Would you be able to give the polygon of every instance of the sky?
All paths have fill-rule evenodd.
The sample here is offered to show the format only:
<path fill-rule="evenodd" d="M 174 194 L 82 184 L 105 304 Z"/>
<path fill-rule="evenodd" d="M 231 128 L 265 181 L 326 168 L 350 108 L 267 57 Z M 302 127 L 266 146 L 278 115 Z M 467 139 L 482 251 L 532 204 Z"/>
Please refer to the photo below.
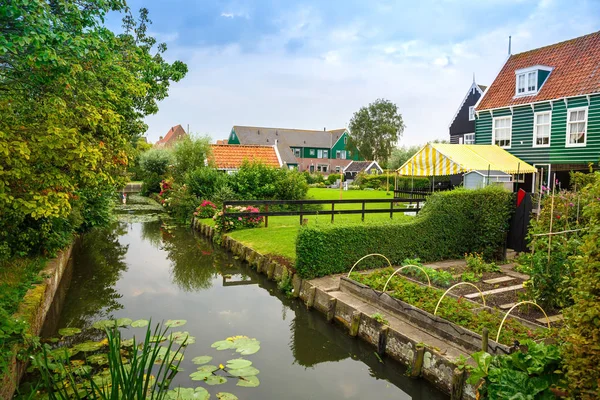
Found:
<path fill-rule="evenodd" d="M 168 61 L 180 60 L 188 64 L 189 72 L 182 81 L 172 84 L 168 98 L 161 102 L 159 113 L 146 117 L 148 141 L 154 142 L 167 133 L 170 127 L 180 124 L 194 134 L 209 135 L 213 140 L 226 139 L 233 125 L 244 125 L 304 129 L 334 129 L 346 127 L 355 112 L 379 98 L 388 99 L 397 105 L 406 126 L 399 145 L 417 145 L 436 139 L 449 139 L 448 126 L 475 77 L 477 84 L 490 85 L 508 56 L 508 37 L 512 36 L 512 54 L 566 40 L 600 30 L 600 0 L 418 0 L 414 1 L 368 0 L 256 0 L 252 1 L 182 0 L 127 0 L 131 9 L 148 8 L 152 22 L 150 33 L 169 48 L 164 56 Z M 109 26 L 118 31 L 120 16 L 112 15 L 106 20 Z"/>

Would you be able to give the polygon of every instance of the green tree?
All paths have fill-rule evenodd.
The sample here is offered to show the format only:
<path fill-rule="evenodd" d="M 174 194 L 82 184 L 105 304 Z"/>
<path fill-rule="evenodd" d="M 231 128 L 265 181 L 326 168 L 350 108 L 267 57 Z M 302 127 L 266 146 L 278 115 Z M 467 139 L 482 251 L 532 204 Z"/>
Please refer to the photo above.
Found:
<path fill-rule="evenodd" d="M 386 168 L 395 170 L 399 168 L 415 154 L 419 151 L 422 146 L 404 146 L 402 147 L 397 147 L 393 149 L 390 156 L 387 160 Z"/>
<path fill-rule="evenodd" d="M 378 98 L 375 102 L 371 103 L 366 107 L 362 107 L 351 119 L 349 127 L 351 134 L 350 140 L 351 144 L 357 148 L 361 156 L 369 160 L 387 160 L 390 156 L 393 149 L 396 144 L 401 137 L 405 127 L 401 116 L 396 105 L 388 100 Z"/>
<path fill-rule="evenodd" d="M 142 117 L 157 111 L 157 102 L 167 96 L 170 82 L 180 80 L 188 70 L 182 62 L 166 63 L 161 56 L 167 48 L 147 35 L 148 13 L 143 8 L 138 19 L 134 19 L 122 0 L 13 0 L 0 6 L 0 155 L 0 214 L 11 213 L 15 215 L 10 225 L 0 220 L 0 231 L 20 232 L 22 226 L 37 226 L 53 219 L 67 219 L 71 213 L 76 190 L 88 189 L 103 192 L 123 183 L 133 144 L 146 128 Z M 125 13 L 124 34 L 116 35 L 102 25 L 104 18 L 109 11 Z"/>
<path fill-rule="evenodd" d="M 174 169 L 173 174 L 176 180 L 183 181 L 186 175 L 206 165 L 210 152 L 210 137 L 202 137 L 186 136 L 185 138 L 177 142 L 173 150 L 174 158 Z"/>

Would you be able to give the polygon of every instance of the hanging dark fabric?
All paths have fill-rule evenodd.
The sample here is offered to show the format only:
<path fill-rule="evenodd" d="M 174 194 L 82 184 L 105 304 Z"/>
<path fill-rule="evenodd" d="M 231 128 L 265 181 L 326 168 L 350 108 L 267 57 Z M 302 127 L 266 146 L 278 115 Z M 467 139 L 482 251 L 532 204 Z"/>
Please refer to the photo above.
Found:
<path fill-rule="evenodd" d="M 528 250 L 526 238 L 528 232 L 529 224 L 531 218 L 532 206 L 532 202 L 531 195 L 520 188 L 517 194 L 516 208 L 511 220 L 507 240 L 507 248 L 512 249 L 517 252 L 529 251 Z"/>

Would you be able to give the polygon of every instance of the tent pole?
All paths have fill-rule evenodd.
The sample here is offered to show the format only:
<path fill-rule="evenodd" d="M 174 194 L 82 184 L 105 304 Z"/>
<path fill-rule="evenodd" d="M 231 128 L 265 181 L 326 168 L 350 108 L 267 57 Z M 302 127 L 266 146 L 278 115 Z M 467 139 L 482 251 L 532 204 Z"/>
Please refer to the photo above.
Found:
<path fill-rule="evenodd" d="M 487 178 L 487 182 L 485 186 L 489 186 L 490 180 L 490 170 L 491 164 L 488 164 L 488 171 Z"/>

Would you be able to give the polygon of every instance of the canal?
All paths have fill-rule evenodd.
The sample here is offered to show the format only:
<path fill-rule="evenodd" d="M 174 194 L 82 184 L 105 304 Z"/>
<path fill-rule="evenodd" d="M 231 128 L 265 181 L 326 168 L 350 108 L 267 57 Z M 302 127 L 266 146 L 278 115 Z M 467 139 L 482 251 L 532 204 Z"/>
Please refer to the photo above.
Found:
<path fill-rule="evenodd" d="M 55 334 L 58 328 L 69 327 L 89 329 L 95 321 L 110 318 L 152 319 L 153 323 L 173 319 L 183 319 L 188 321 L 181 329 L 196 337 L 195 343 L 188 345 L 181 366 L 185 370 L 177 375 L 174 384 L 192 388 L 203 383 L 190 380 L 189 374 L 197 369 L 190 359 L 202 355 L 213 356 L 216 363 L 240 356 L 231 350 L 219 351 L 211 347 L 211 343 L 237 335 L 245 335 L 261 341 L 260 351 L 248 357 L 259 370 L 260 385 L 254 388 L 236 387 L 234 379 L 220 386 L 205 386 L 213 397 L 220 391 L 230 392 L 242 399 L 420 399 L 436 400 L 449 398 L 423 380 L 414 380 L 406 376 L 406 369 L 397 362 L 379 358 L 372 347 L 361 341 L 350 337 L 340 328 L 326 322 L 321 314 L 309 311 L 301 301 L 288 298 L 264 276 L 256 273 L 226 252 L 187 228 L 167 225 L 156 216 L 123 219 L 109 229 L 96 230 L 83 236 L 74 251 L 72 272 L 65 280 L 63 300 L 56 298 L 55 315 L 49 318 L 43 332 L 47 337 Z M 130 328 L 132 332 L 124 331 L 124 338 L 141 333 Z"/>

